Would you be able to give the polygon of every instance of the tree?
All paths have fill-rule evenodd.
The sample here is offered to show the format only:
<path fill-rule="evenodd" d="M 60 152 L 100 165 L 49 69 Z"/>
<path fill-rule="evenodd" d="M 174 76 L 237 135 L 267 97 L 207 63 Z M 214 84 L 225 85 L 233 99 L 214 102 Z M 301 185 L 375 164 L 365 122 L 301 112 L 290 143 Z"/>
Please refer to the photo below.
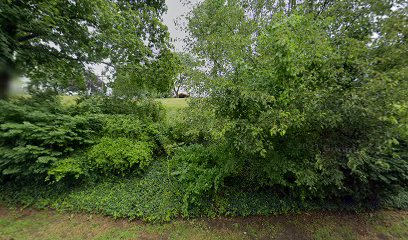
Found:
<path fill-rule="evenodd" d="M 85 72 L 85 76 L 86 90 L 88 95 L 99 94 L 105 94 L 107 89 L 106 84 L 101 78 L 91 71 L 90 70 L 86 70 Z"/>
<path fill-rule="evenodd" d="M 160 52 L 168 48 L 168 34 L 166 26 L 160 21 L 160 17 L 166 9 L 164 0 L 132 1 L 120 0 L 116 1 L 104 0 L 61 0 L 39 1 L 17 0 L 1 0 L 0 5 L 0 71 L 0 97 L 4 98 L 12 75 L 17 74 L 25 75 L 31 79 L 31 86 L 40 87 L 57 86 L 61 88 L 76 86 L 80 89 L 84 89 L 84 72 L 87 64 L 103 63 L 116 69 L 125 65 L 153 61 Z"/>
<path fill-rule="evenodd" d="M 173 80 L 177 73 L 179 65 L 179 61 L 175 53 L 169 50 L 162 50 L 158 55 L 154 61 L 148 60 L 141 64 L 137 62 L 127 64 L 119 68 L 116 73 L 115 80 L 113 84 L 113 94 L 117 96 L 134 98 L 133 97 L 164 95 L 169 95 L 172 88 Z"/>
<path fill-rule="evenodd" d="M 199 65 L 199 61 L 196 60 L 190 53 L 184 52 L 179 52 L 177 55 L 179 59 L 180 63 L 177 76 L 175 78 L 173 88 L 173 94 L 178 97 L 180 89 L 183 89 L 188 92 L 189 92 L 193 91 L 196 84 L 194 82 L 195 78 L 199 78 L 198 73 L 199 75 L 199 70 L 198 72 L 197 68 Z"/>
<path fill-rule="evenodd" d="M 198 106 L 225 118 L 216 125 L 221 128 L 214 135 L 219 138 L 221 132 L 227 148 L 233 156 L 231 161 L 220 160 L 213 165 L 222 166 L 222 161 L 236 164 L 230 178 L 234 177 L 253 186 L 268 187 L 301 198 L 310 197 L 330 199 L 341 199 L 350 198 L 357 201 L 377 199 L 381 195 L 406 185 L 408 164 L 406 117 L 405 109 L 408 105 L 407 82 L 407 63 L 403 53 L 407 51 L 407 6 L 400 1 L 309 1 L 207 0 L 197 6 L 189 15 L 190 48 L 193 53 L 210 63 L 207 67 L 207 85 L 208 98 L 202 100 L 206 104 Z M 229 179 L 229 184 L 238 181 Z"/>

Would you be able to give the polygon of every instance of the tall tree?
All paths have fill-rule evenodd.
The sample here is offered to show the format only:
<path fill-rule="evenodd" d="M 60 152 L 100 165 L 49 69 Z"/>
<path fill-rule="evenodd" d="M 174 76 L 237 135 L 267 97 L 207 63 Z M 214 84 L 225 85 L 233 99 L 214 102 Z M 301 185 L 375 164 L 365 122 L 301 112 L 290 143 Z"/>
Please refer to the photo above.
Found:
<path fill-rule="evenodd" d="M 25 75 L 30 78 L 32 85 L 41 87 L 54 86 L 61 88 L 72 86 L 84 87 L 84 72 L 87 64 L 93 64 L 104 63 L 114 68 L 129 64 L 152 62 L 161 51 L 168 49 L 168 35 L 167 28 L 161 21 L 161 16 L 166 9 L 164 0 L 120 0 L 116 1 L 108 0 L 35 0 L 0 0 L 0 97 L 5 97 L 9 82 L 13 74 Z"/>
<path fill-rule="evenodd" d="M 286 189 L 288 194 L 299 193 L 299 197 L 310 196 L 333 198 L 337 196 L 359 199 L 376 198 L 373 194 L 379 186 L 383 186 L 382 194 L 407 184 L 407 176 L 404 172 L 408 167 L 408 143 L 406 110 L 408 106 L 407 81 L 408 77 L 406 57 L 407 45 L 407 5 L 398 0 L 376 1 L 371 0 L 355 1 L 280 1 L 246 0 L 206 0 L 197 6 L 189 15 L 190 47 L 192 52 L 207 61 L 208 97 L 204 106 L 219 116 L 226 116 L 217 126 L 221 127 L 228 152 L 234 154 L 235 171 L 240 171 L 238 175 L 255 185 Z"/>
<path fill-rule="evenodd" d="M 131 62 L 119 67 L 115 75 L 115 80 L 113 84 L 113 94 L 117 96 L 134 98 L 133 97 L 165 95 L 169 95 L 173 85 L 173 80 L 178 71 L 179 61 L 175 53 L 169 50 L 163 50 L 156 56 L 156 60 L 152 61 L 149 59 L 141 64 L 137 62 Z"/>
<path fill-rule="evenodd" d="M 185 52 L 179 52 L 177 54 L 179 61 L 178 73 L 177 74 L 174 81 L 173 90 L 174 96 L 178 96 L 180 90 L 182 89 L 189 93 L 196 92 L 196 89 L 199 84 L 199 80 L 201 79 L 200 72 L 197 68 L 201 63 L 189 53 Z"/>

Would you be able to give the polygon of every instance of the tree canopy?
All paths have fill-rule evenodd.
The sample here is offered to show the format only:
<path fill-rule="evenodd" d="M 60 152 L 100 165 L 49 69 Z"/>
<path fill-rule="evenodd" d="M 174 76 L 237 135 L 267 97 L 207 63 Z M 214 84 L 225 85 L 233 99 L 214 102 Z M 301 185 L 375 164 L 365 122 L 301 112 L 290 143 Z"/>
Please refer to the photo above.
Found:
<path fill-rule="evenodd" d="M 195 7 L 189 16 L 189 49 L 206 63 L 205 69 L 207 74 L 206 89 L 208 96 L 199 107 L 200 111 L 206 108 L 213 117 L 224 116 L 222 120 L 209 127 L 213 135 L 215 160 L 213 165 L 206 165 L 206 160 L 198 158 L 191 163 L 208 169 L 208 179 L 216 180 L 215 189 L 226 182 L 231 183 L 235 177 L 251 186 L 277 188 L 300 197 L 311 196 L 325 197 L 346 196 L 358 199 L 376 197 L 371 194 L 377 187 L 392 184 L 399 186 L 398 182 L 406 178 L 407 144 L 406 111 L 408 104 L 407 57 L 407 5 L 400 1 L 278 1 L 238 0 L 206 0 Z M 198 118 L 197 125 L 202 124 L 202 119 Z M 220 170 L 214 173 L 211 166 Z M 234 156 L 225 157 L 227 153 Z"/>
<path fill-rule="evenodd" d="M 1 0 L 0 5 L 0 43 L 1 90 L 3 97 L 12 74 L 25 75 L 31 79 L 30 83 L 31 87 L 52 87 L 56 89 L 62 89 L 73 86 L 80 90 L 84 88 L 84 73 L 90 64 L 104 64 L 111 67 L 115 70 L 151 64 L 160 56 L 165 55 L 169 48 L 167 27 L 161 22 L 161 16 L 166 10 L 165 1 L 161 0 L 112 1 L 108 0 L 62 0 L 40 1 L 14 0 Z"/>

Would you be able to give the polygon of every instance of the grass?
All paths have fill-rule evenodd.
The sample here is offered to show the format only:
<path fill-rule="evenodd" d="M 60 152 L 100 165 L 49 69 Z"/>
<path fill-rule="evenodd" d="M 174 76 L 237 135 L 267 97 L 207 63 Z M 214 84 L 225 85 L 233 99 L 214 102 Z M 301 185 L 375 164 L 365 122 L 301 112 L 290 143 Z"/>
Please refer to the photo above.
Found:
<path fill-rule="evenodd" d="M 186 107 L 189 105 L 187 103 L 188 99 L 184 98 L 159 98 L 161 99 L 157 99 L 157 101 L 161 102 L 165 108 L 169 111 L 173 111 L 173 112 Z M 72 105 L 76 103 L 76 100 L 80 97 L 78 96 L 72 96 L 62 95 L 61 98 L 62 103 L 65 105 Z"/>
<path fill-rule="evenodd" d="M 323 239 L 327 240 L 336 239 L 408 239 L 408 211 L 383 211 L 363 214 L 317 213 L 264 217 L 231 218 L 183 220 L 176 220 L 170 223 L 162 224 L 148 224 L 137 221 L 115 220 L 107 217 L 82 214 L 65 214 L 53 211 L 13 210 L 0 208 L 0 239 L 115 239 Z"/>
<path fill-rule="evenodd" d="M 184 98 L 165 98 L 161 99 L 157 99 L 157 101 L 161 102 L 166 110 L 167 110 L 167 120 L 170 121 L 177 118 L 177 117 L 180 113 L 181 112 L 179 111 L 188 106 L 188 99 Z"/>
<path fill-rule="evenodd" d="M 180 110 L 187 107 L 188 105 L 188 99 L 184 98 L 158 98 L 156 100 L 162 103 L 167 112 L 167 120 L 171 122 L 173 118 L 174 120 L 180 114 Z M 77 99 L 80 97 L 78 96 L 70 96 L 62 95 L 61 98 L 61 102 L 66 106 L 71 106 L 75 104 Z"/>
<path fill-rule="evenodd" d="M 78 96 L 71 96 L 63 95 L 62 94 L 61 99 L 62 104 L 67 105 L 65 106 L 73 105 L 77 102 L 75 101 L 80 97 Z"/>
<path fill-rule="evenodd" d="M 188 99 L 184 98 L 163 98 L 161 99 L 157 99 L 157 101 L 161 102 L 166 109 L 171 110 L 176 110 L 181 109 L 187 107 L 188 104 L 187 103 Z"/>

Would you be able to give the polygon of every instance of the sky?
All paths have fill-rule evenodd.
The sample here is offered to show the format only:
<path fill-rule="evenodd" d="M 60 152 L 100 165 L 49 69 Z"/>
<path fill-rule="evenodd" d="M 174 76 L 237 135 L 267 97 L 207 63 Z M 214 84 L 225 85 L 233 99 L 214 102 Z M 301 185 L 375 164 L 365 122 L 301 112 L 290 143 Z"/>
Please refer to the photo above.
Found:
<path fill-rule="evenodd" d="M 184 16 L 191 10 L 192 6 L 201 0 L 189 0 L 187 5 L 182 3 L 188 2 L 185 0 L 166 0 L 166 4 L 169 10 L 163 15 L 163 20 L 164 24 L 166 24 L 168 28 L 176 51 L 182 51 L 185 46 L 182 40 L 186 35 L 180 28 L 175 25 L 174 21 L 179 21 L 179 23 L 184 24 L 186 23 Z"/>

